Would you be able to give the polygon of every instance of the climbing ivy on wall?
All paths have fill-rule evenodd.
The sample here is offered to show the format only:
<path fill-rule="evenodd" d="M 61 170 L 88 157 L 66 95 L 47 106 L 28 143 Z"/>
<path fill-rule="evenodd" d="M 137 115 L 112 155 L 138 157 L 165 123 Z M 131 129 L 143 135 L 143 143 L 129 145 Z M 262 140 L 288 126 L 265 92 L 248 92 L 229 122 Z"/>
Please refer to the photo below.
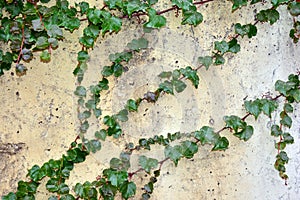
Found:
<path fill-rule="evenodd" d="M 213 127 L 204 126 L 198 130 L 188 133 L 174 132 L 166 136 L 158 135 L 148 138 L 141 138 L 135 143 L 128 143 L 118 158 L 111 158 L 109 165 L 93 182 L 76 183 L 75 188 L 70 188 L 66 182 L 77 163 L 83 163 L 87 156 L 101 150 L 101 142 L 118 138 L 123 134 L 121 124 L 128 121 L 130 113 L 138 112 L 140 104 L 149 103 L 155 104 L 159 98 L 165 95 L 172 95 L 184 92 L 189 81 L 197 90 L 200 83 L 199 69 L 204 67 L 208 70 L 215 65 L 223 65 L 226 61 L 226 54 L 234 54 L 239 52 L 241 48 L 239 41 L 246 37 L 250 39 L 256 36 L 258 23 L 268 23 L 272 25 L 279 20 L 281 14 L 277 11 L 282 5 L 293 16 L 293 23 L 289 35 L 295 44 L 300 40 L 300 2 L 292 0 L 232 0 L 232 12 L 251 4 L 268 3 L 271 8 L 258 11 L 252 23 L 246 24 L 235 23 L 234 28 L 234 36 L 229 40 L 215 41 L 210 55 L 199 55 L 199 67 L 188 66 L 170 71 L 165 71 L 158 74 L 162 82 L 152 91 L 145 91 L 145 95 L 132 99 L 128 99 L 123 108 L 114 114 L 102 116 L 100 95 L 105 91 L 110 89 L 109 77 L 120 78 L 128 69 L 124 66 L 142 50 L 148 48 L 148 42 L 143 36 L 128 43 L 125 50 L 109 55 L 110 65 L 102 67 L 101 77 L 97 84 L 88 86 L 82 85 L 90 55 L 96 42 L 105 38 L 104 36 L 112 33 L 117 34 L 123 27 L 124 21 L 137 21 L 143 28 L 145 34 L 157 29 L 167 26 L 167 18 L 163 15 L 168 12 L 175 12 L 177 17 L 181 17 L 181 24 L 197 27 L 202 22 L 204 17 L 198 10 L 198 6 L 211 3 L 213 0 L 194 1 L 190 0 L 181 0 L 161 1 L 169 4 L 169 8 L 160 11 L 158 0 L 105 0 L 98 6 L 91 7 L 88 2 L 77 2 L 74 6 L 70 6 L 67 0 L 8 0 L 0 2 L 1 14 L 0 39 L 2 43 L 0 51 L 0 75 L 5 75 L 5 71 L 9 70 L 14 67 L 18 76 L 26 75 L 27 69 L 26 64 L 38 55 L 41 62 L 49 62 L 52 58 L 52 52 L 59 47 L 59 43 L 65 39 L 64 31 L 72 32 L 82 26 L 82 34 L 78 42 L 82 47 L 77 56 L 77 64 L 74 68 L 73 74 L 77 78 L 74 93 L 77 99 L 78 135 L 70 145 L 69 149 L 57 160 L 51 159 L 40 166 L 36 165 L 29 169 L 26 181 L 20 180 L 16 192 L 12 192 L 2 197 L 3 200 L 22 199 L 35 199 L 35 195 L 42 180 L 47 177 L 46 188 L 52 195 L 48 200 L 63 199 L 114 199 L 118 192 L 125 199 L 135 196 L 137 185 L 131 178 L 138 173 L 144 173 L 149 174 L 149 182 L 142 187 L 143 193 L 141 198 L 145 200 L 150 198 L 165 161 L 172 161 L 176 167 L 181 158 L 192 159 L 202 145 L 210 145 L 212 151 L 223 151 L 229 147 L 229 140 L 220 134 L 227 129 L 240 140 L 248 141 L 254 133 L 254 127 L 248 122 L 249 117 L 254 117 L 255 121 L 263 114 L 270 118 L 276 112 L 280 113 L 280 121 L 273 124 L 270 130 L 270 135 L 278 138 L 275 147 L 277 153 L 274 163 L 275 169 L 279 172 L 279 176 L 286 181 L 288 177 L 285 167 L 289 160 L 288 154 L 284 151 L 286 145 L 294 143 L 294 138 L 288 131 L 292 124 L 291 115 L 294 111 L 294 107 L 300 100 L 300 88 L 299 73 L 289 75 L 286 81 L 277 80 L 274 87 L 277 92 L 276 96 L 265 95 L 261 98 L 244 101 L 245 115 L 241 116 L 229 115 L 224 117 L 224 126 L 217 130 Z M 162 145 L 164 149 L 164 159 L 160 160 L 140 154 L 138 161 L 140 168 L 133 172 L 128 171 L 131 165 L 130 157 L 134 152 L 142 150 L 151 151 L 152 145 Z M 89 120 L 92 115 L 99 119 L 103 119 L 102 123 L 107 127 L 96 131 L 93 139 L 87 138 L 86 134 L 89 130 Z"/>

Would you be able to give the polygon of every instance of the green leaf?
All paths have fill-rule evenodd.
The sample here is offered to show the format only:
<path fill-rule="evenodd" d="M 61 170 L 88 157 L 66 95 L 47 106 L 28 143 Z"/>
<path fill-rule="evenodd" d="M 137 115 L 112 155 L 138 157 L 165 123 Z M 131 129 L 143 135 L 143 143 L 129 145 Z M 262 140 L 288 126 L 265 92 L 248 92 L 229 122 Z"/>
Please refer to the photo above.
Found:
<path fill-rule="evenodd" d="M 172 72 L 170 71 L 163 71 L 165 72 L 161 72 L 158 76 L 158 77 L 163 78 L 170 78 L 172 76 Z"/>
<path fill-rule="evenodd" d="M 64 21 L 62 24 L 62 26 L 66 27 L 64 28 L 70 30 L 70 32 L 73 32 L 74 30 L 79 28 L 80 27 L 80 23 L 81 23 L 79 19 L 77 18 L 69 18 L 65 20 Z"/>
<path fill-rule="evenodd" d="M 203 126 L 199 131 L 194 132 L 194 137 L 200 141 L 202 145 L 209 144 L 215 144 L 218 140 L 220 136 L 214 132 L 213 128 L 207 126 Z"/>
<path fill-rule="evenodd" d="M 175 89 L 177 93 L 181 93 L 183 90 L 184 92 L 184 90 L 187 86 L 183 81 L 179 80 L 173 80 L 173 83 L 175 87 Z"/>
<path fill-rule="evenodd" d="M 123 183 L 120 187 L 120 191 L 121 193 L 123 198 L 127 200 L 130 197 L 134 196 L 136 192 L 136 186 L 134 182 L 129 182 L 127 181 Z"/>
<path fill-rule="evenodd" d="M 86 110 L 87 111 L 81 112 L 83 113 L 78 113 L 78 119 L 80 120 L 87 119 L 91 116 L 91 112 Z"/>
<path fill-rule="evenodd" d="M 229 46 L 229 50 L 227 51 L 234 53 L 236 53 L 240 51 L 240 45 L 238 44 L 236 39 L 234 37 L 231 41 L 230 40 L 228 44 Z"/>
<path fill-rule="evenodd" d="M 225 150 L 228 149 L 229 143 L 228 139 L 225 137 L 219 137 L 219 138 L 215 144 L 212 150 L 213 151 L 221 150 Z"/>
<path fill-rule="evenodd" d="M 280 150 L 281 150 L 285 149 L 286 145 L 286 143 L 284 142 L 277 142 L 279 143 L 275 143 L 275 149 Z"/>
<path fill-rule="evenodd" d="M 128 173 L 125 171 L 119 171 L 111 169 L 107 169 L 103 171 L 103 175 L 105 175 L 113 186 L 120 187 L 123 183 L 127 181 L 128 177 Z"/>
<path fill-rule="evenodd" d="M 252 126 L 248 125 L 246 127 L 239 132 L 234 134 L 234 135 L 242 140 L 246 141 L 250 139 L 253 134 L 254 130 Z"/>
<path fill-rule="evenodd" d="M 201 64 L 205 66 L 206 70 L 208 70 L 210 66 L 211 66 L 213 62 L 213 58 L 210 56 L 205 56 L 203 57 L 199 57 L 198 60 L 200 63 Z"/>
<path fill-rule="evenodd" d="M 225 60 L 223 56 L 218 54 L 215 54 L 215 62 L 213 62 L 217 65 L 220 65 L 225 63 Z"/>
<path fill-rule="evenodd" d="M 262 22 L 266 22 L 269 21 L 271 25 L 273 24 L 279 19 L 280 15 L 278 11 L 274 9 L 268 9 L 266 10 L 261 10 L 256 16 L 257 19 Z"/>
<path fill-rule="evenodd" d="M 83 34 L 94 39 L 96 39 L 98 36 L 100 32 L 100 30 L 99 26 L 98 26 L 91 24 L 89 26 L 85 28 L 83 32 L 85 33 Z"/>
<path fill-rule="evenodd" d="M 247 4 L 247 0 L 232 0 L 233 2 L 232 11 L 234 11 L 243 6 L 246 6 Z"/>
<path fill-rule="evenodd" d="M 110 185 L 112 184 L 104 183 L 106 184 L 102 185 L 103 186 L 99 188 L 99 191 L 101 195 L 104 199 L 105 200 L 114 200 L 114 196 L 115 196 L 118 189 L 117 188 L 117 187 Z"/>
<path fill-rule="evenodd" d="M 284 96 L 288 96 L 287 95 L 291 89 L 293 89 L 296 85 L 295 83 L 290 81 L 286 82 L 279 80 L 277 80 L 275 84 L 275 90 L 284 95 Z"/>
<path fill-rule="evenodd" d="M 272 125 L 271 130 L 271 135 L 277 137 L 281 135 L 282 135 L 282 131 L 278 125 Z"/>
<path fill-rule="evenodd" d="M 140 49 L 144 49 L 148 47 L 148 40 L 147 40 L 144 38 L 140 38 L 138 39 L 133 39 L 129 44 L 128 42 L 127 46 L 130 50 L 139 51 Z"/>
<path fill-rule="evenodd" d="M 65 194 L 69 193 L 69 188 L 67 184 L 63 183 L 62 183 L 58 186 L 58 190 L 57 193 L 60 194 Z"/>
<path fill-rule="evenodd" d="M 36 43 L 36 48 L 39 49 L 46 49 L 49 45 L 48 38 L 47 38 L 43 36 L 39 37 L 38 36 Z"/>
<path fill-rule="evenodd" d="M 134 12 L 138 12 L 140 11 L 145 12 L 148 7 L 149 6 L 142 1 L 140 0 L 131 0 L 129 1 L 125 1 L 123 5 L 124 5 L 125 9 L 125 10 L 130 17 Z"/>
<path fill-rule="evenodd" d="M 173 89 L 173 84 L 169 81 L 165 81 L 162 83 L 160 83 L 159 88 L 160 89 L 165 92 L 169 94 L 174 94 Z"/>
<path fill-rule="evenodd" d="M 287 128 L 291 128 L 292 124 L 292 120 L 285 112 L 281 112 L 280 116 L 281 118 L 280 123 L 283 125 L 289 127 Z"/>
<path fill-rule="evenodd" d="M 75 91 L 74 94 L 80 97 L 85 97 L 86 95 L 86 90 L 84 86 L 77 86 Z"/>
<path fill-rule="evenodd" d="M 42 62 L 50 62 L 51 58 L 51 55 L 48 50 L 46 50 L 42 51 L 42 53 L 40 54 L 40 58 Z"/>
<path fill-rule="evenodd" d="M 109 57 L 110 61 L 114 62 L 115 63 L 119 63 L 123 61 L 128 62 L 132 57 L 132 52 L 122 52 L 120 53 L 110 54 Z"/>
<path fill-rule="evenodd" d="M 256 120 L 261 112 L 261 106 L 260 101 L 261 100 L 257 99 L 253 101 L 252 100 L 248 101 L 245 101 L 244 104 L 246 110 L 255 117 Z"/>
<path fill-rule="evenodd" d="M 226 124 L 226 127 L 229 128 L 233 129 L 235 133 L 237 133 L 239 129 L 245 129 L 247 124 L 245 123 L 247 122 L 242 121 L 242 119 L 241 118 L 237 116 L 232 115 L 230 116 L 224 116 L 224 120 Z"/>
<path fill-rule="evenodd" d="M 57 192 L 59 190 L 58 183 L 59 185 L 59 181 L 53 178 L 52 178 L 48 180 L 46 184 L 46 189 L 50 192 Z"/>
<path fill-rule="evenodd" d="M 34 165 L 28 172 L 28 174 L 32 180 L 36 182 L 41 180 L 45 175 L 45 172 L 41 170 L 41 169 L 38 165 Z"/>
<path fill-rule="evenodd" d="M 148 9 L 149 20 L 144 26 L 148 28 L 160 28 L 166 25 L 166 18 L 164 16 L 158 15 L 157 16 L 156 10 L 153 9 L 153 8 L 149 8 L 151 9 Z"/>
<path fill-rule="evenodd" d="M 150 183 L 145 184 L 143 188 L 146 192 L 151 194 L 153 191 L 154 187 L 153 186 L 153 182 L 148 182 Z M 150 199 L 150 196 L 149 197 Z"/>
<path fill-rule="evenodd" d="M 151 169 L 156 168 L 158 165 L 158 160 L 156 159 L 151 158 L 147 158 L 147 157 L 142 155 L 142 156 L 139 157 L 139 165 L 148 173 L 150 173 Z"/>
<path fill-rule="evenodd" d="M 96 25 L 101 22 L 101 14 L 104 12 L 98 9 L 88 9 L 87 12 L 87 16 L 88 20 L 94 24 L 95 25 Z"/>
<path fill-rule="evenodd" d="M 88 121 L 84 121 L 81 125 L 80 127 L 80 131 L 83 133 L 86 133 L 89 127 L 89 125 Z"/>
<path fill-rule="evenodd" d="M 222 54 L 226 53 L 229 49 L 229 44 L 225 41 L 224 40 L 220 42 L 218 41 L 217 41 L 213 44 L 215 44 L 214 49 L 218 51 Z"/>
<path fill-rule="evenodd" d="M 293 97 L 296 102 L 300 102 L 300 90 L 297 88 L 298 89 L 294 89 L 289 92 L 289 94 Z"/>
<path fill-rule="evenodd" d="M 284 106 L 284 108 L 283 108 L 286 113 L 292 113 L 293 112 L 293 108 L 291 104 L 289 103 L 285 103 Z"/>
<path fill-rule="evenodd" d="M 280 159 L 283 163 L 288 163 L 289 159 L 289 158 L 286 152 L 284 151 L 280 151 L 280 152 L 276 157 Z"/>
<path fill-rule="evenodd" d="M 271 116 L 272 112 L 273 112 L 277 109 L 278 105 L 279 104 L 275 101 L 266 99 L 261 99 L 260 101 L 261 105 L 261 109 L 265 115 L 266 115 L 271 118 Z"/>
<path fill-rule="evenodd" d="M 179 8 L 188 11 L 186 10 L 191 10 L 194 6 L 192 2 L 192 0 L 171 0 L 173 5 L 175 5 Z"/>
<path fill-rule="evenodd" d="M 300 2 L 290 2 L 288 5 L 288 9 L 291 15 L 296 16 L 300 15 Z"/>
<path fill-rule="evenodd" d="M 104 0 L 105 4 L 106 5 L 111 9 L 115 9 L 119 7 L 120 9 L 123 5 L 123 4 L 122 0 Z"/>
<path fill-rule="evenodd" d="M 283 4 L 289 2 L 289 0 L 271 0 L 271 2 L 273 6 L 277 6 L 281 4 Z"/>
<path fill-rule="evenodd" d="M 101 70 L 101 74 L 105 77 L 108 77 L 112 75 L 114 73 L 112 67 L 110 66 L 104 66 L 102 72 Z"/>
<path fill-rule="evenodd" d="M 284 138 L 283 142 L 285 142 L 287 144 L 293 144 L 294 142 L 294 138 L 288 133 L 284 133 L 283 136 L 283 140 Z"/>
<path fill-rule="evenodd" d="M 100 150 L 101 150 L 101 145 L 100 141 L 93 139 L 89 141 L 84 145 L 87 147 L 88 151 L 92 151 L 90 152 L 95 153 Z"/>
<path fill-rule="evenodd" d="M 125 109 L 121 110 L 116 116 L 115 114 L 116 119 L 117 119 L 122 122 L 124 122 L 128 121 L 128 111 Z"/>
<path fill-rule="evenodd" d="M 15 193 L 11 192 L 10 193 L 4 196 L 2 196 L 2 200 L 17 200 L 17 197 Z"/>
<path fill-rule="evenodd" d="M 26 62 L 30 62 L 28 61 L 32 60 L 33 56 L 32 51 L 29 49 L 23 48 L 22 51 L 22 59 Z"/>
<path fill-rule="evenodd" d="M 79 6 L 80 10 L 81 15 L 82 14 L 85 14 L 88 10 L 90 6 L 89 7 L 89 3 L 85 2 L 79 2 L 81 3 L 76 4 L 78 3 L 75 3 L 76 7 Z"/>
<path fill-rule="evenodd" d="M 147 1 L 149 5 L 153 5 L 157 3 L 159 1 L 157 0 L 147 0 Z"/>
<path fill-rule="evenodd" d="M 89 36 L 85 36 L 87 35 L 84 36 L 79 38 L 79 42 L 83 45 L 88 48 L 92 48 L 94 45 L 94 38 L 93 38 Z"/>
<path fill-rule="evenodd" d="M 131 99 L 130 98 L 127 102 L 126 107 L 128 110 L 129 111 L 131 112 L 136 111 L 138 110 L 138 106 L 135 100 Z"/>
<path fill-rule="evenodd" d="M 104 20 L 104 21 L 102 25 L 102 33 L 103 35 L 107 32 L 109 31 L 110 33 L 113 32 L 118 32 L 121 28 L 122 24 L 122 20 L 120 18 L 113 16 L 110 17 L 105 19 Z"/>
<path fill-rule="evenodd" d="M 186 24 L 192 25 L 196 27 L 198 25 L 203 21 L 203 15 L 199 12 L 197 12 L 197 10 L 195 6 L 191 8 L 193 8 L 194 9 L 184 10 L 183 11 L 183 18 L 181 24 L 185 25 Z"/>
<path fill-rule="evenodd" d="M 196 70 L 193 69 L 189 66 L 188 66 L 184 69 L 180 69 L 180 71 L 186 78 L 190 80 L 196 89 L 198 88 L 199 82 L 199 77 Z"/>
<path fill-rule="evenodd" d="M 33 29 L 33 30 L 39 32 L 44 30 L 44 27 L 40 19 L 41 18 L 38 18 L 31 21 Z"/>
<path fill-rule="evenodd" d="M 105 141 L 107 134 L 106 130 L 104 129 L 99 130 L 101 131 L 96 131 L 95 133 L 95 137 L 98 139 L 102 139 L 100 140 Z"/>
<path fill-rule="evenodd" d="M 192 158 L 198 151 L 198 147 L 196 143 L 191 141 L 186 140 L 186 141 L 181 142 L 181 152 L 184 157 L 188 159 Z"/>
<path fill-rule="evenodd" d="M 180 145 L 176 145 L 173 147 L 168 145 L 168 147 L 167 145 L 164 151 L 165 157 L 167 158 L 169 157 L 174 163 L 176 167 L 178 163 L 178 162 L 181 158 L 183 156 L 182 153 L 182 147 Z"/>
<path fill-rule="evenodd" d="M 51 24 L 51 25 L 47 27 L 47 35 L 51 38 L 63 38 L 63 32 L 61 28 L 59 28 L 59 26 L 55 24 Z"/>

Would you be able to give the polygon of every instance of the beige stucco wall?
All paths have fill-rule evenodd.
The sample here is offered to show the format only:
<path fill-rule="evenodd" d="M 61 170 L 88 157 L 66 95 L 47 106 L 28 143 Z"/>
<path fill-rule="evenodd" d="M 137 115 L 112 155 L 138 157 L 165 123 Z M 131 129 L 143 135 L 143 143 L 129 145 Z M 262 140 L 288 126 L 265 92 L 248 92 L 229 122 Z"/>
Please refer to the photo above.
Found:
<path fill-rule="evenodd" d="M 155 104 L 143 103 L 139 108 L 139 112 L 130 114 L 128 123 L 122 125 L 125 137 L 117 140 L 109 139 L 103 143 L 101 151 L 89 157 L 85 163 L 77 165 L 69 181 L 70 185 L 87 180 L 92 181 L 104 168 L 108 167 L 110 158 L 118 156 L 127 141 L 137 142 L 139 138 L 179 131 L 184 132 L 194 131 L 205 125 L 213 126 L 217 130 L 224 126 L 223 115 L 244 115 L 243 98 L 252 99 L 262 96 L 266 92 L 274 93 L 275 80 L 284 79 L 299 68 L 300 58 L 300 46 L 292 43 L 288 35 L 293 22 L 284 7 L 281 11 L 280 21 L 273 25 L 259 23 L 257 37 L 240 39 L 241 51 L 236 55 L 226 55 L 226 64 L 212 67 L 207 72 L 204 68 L 199 71 L 200 87 L 196 90 L 189 84 L 184 92 L 175 96 L 165 95 Z M 0 144 L 12 143 L 19 144 L 22 150 L 13 150 L 14 154 L 0 153 L 0 195 L 16 189 L 17 180 L 24 179 L 28 168 L 35 164 L 42 164 L 51 158 L 58 159 L 67 150 L 70 143 L 75 139 L 77 126 L 76 107 L 76 97 L 72 94 L 76 86 L 72 72 L 76 64 L 77 53 L 81 48 L 77 41 L 81 31 L 75 31 L 73 35 L 66 33 L 66 38 L 53 53 L 52 61 L 48 63 L 40 63 L 38 57 L 27 65 L 29 69 L 26 76 L 19 77 L 9 72 L 1 77 Z M 268 200 L 278 199 L 287 200 L 298 200 L 300 195 L 300 137 L 299 132 L 300 118 L 299 105 L 296 105 L 291 132 L 295 139 L 295 144 L 288 146 L 286 151 L 291 158 L 286 170 L 290 178 L 286 187 L 273 166 L 276 154 L 274 147 L 274 138 L 269 135 L 271 121 L 264 116 L 256 122 L 251 117 L 249 122 L 255 126 L 255 135 L 246 143 L 232 136 L 230 132 L 222 132 L 230 141 L 230 148 L 224 152 L 210 152 L 210 147 L 202 147 L 192 160 L 181 160 L 177 168 L 170 161 L 164 165 L 151 199 L 160 200 L 202 199 L 215 200 L 263 199 Z M 168 26 L 160 30 L 144 35 L 149 41 L 149 49 L 140 52 L 128 65 L 130 70 L 118 79 L 109 79 L 112 83 L 110 92 L 102 94 L 102 103 L 103 115 L 117 112 L 123 107 L 127 99 L 140 97 L 148 91 L 156 89 L 161 80 L 156 76 L 162 71 L 171 70 L 178 67 L 197 66 L 197 56 L 209 55 L 212 50 L 214 41 L 228 38 L 233 35 L 233 23 L 238 22 L 243 24 L 253 22 L 254 10 L 268 7 L 253 7 L 243 8 L 234 13 L 230 12 L 231 2 L 223 0 L 218 0 L 199 8 L 206 20 L 198 27 L 180 26 L 180 19 L 176 19 L 173 14 L 168 14 Z M 139 24 L 132 24 L 117 34 L 108 35 L 98 41 L 91 55 L 89 66 L 83 84 L 87 86 L 100 80 L 101 68 L 109 63 L 108 55 L 123 50 L 128 42 L 141 36 L 142 32 Z M 157 148 L 152 153 L 140 152 L 163 159 L 163 149 Z M 102 125 L 95 119 L 90 130 L 91 134 Z M 46 199 L 47 193 L 42 187 L 36 199 Z M 134 178 L 139 184 L 146 178 L 141 174 Z M 132 171 L 136 170 L 136 159 L 138 155 L 133 156 Z M 278 121 L 280 115 L 276 114 L 272 120 Z M 142 186 L 137 186 L 139 194 Z M 140 199 L 139 195 L 132 199 Z"/>

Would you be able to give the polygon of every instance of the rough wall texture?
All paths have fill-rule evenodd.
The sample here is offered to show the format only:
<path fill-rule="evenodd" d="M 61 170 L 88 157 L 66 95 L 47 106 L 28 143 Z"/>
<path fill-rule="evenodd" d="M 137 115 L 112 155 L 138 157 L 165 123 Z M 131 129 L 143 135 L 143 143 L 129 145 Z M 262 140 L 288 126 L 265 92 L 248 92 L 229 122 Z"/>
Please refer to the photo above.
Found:
<path fill-rule="evenodd" d="M 285 8 L 281 10 L 281 20 L 274 25 L 258 24 L 258 35 L 254 38 L 240 40 L 242 50 L 236 55 L 228 55 L 226 65 L 199 70 L 200 86 L 196 91 L 190 84 L 183 93 L 173 96 L 165 95 L 155 104 L 141 104 L 138 113 L 130 114 L 128 123 L 122 125 L 125 136 L 117 140 L 110 139 L 104 143 L 101 151 L 89 157 L 85 163 L 77 165 L 69 181 L 70 185 L 87 180 L 92 181 L 104 168 L 108 167 L 110 158 L 118 156 L 127 141 L 135 142 L 142 137 L 179 131 L 186 132 L 196 130 L 207 124 L 218 129 L 224 127 L 223 116 L 232 114 L 244 116 L 243 99 L 253 99 L 267 92 L 273 93 L 275 80 L 286 79 L 289 74 L 296 72 L 300 62 L 300 46 L 293 44 L 288 35 L 292 21 Z M 66 33 L 66 38 L 60 45 L 59 49 L 53 52 L 53 59 L 49 64 L 42 63 L 37 59 L 30 63 L 27 75 L 20 78 L 10 72 L 0 78 L 1 83 L 0 138 L 0 189 L 1 195 L 15 189 L 18 180 L 25 179 L 28 168 L 35 164 L 42 164 L 51 158 L 56 159 L 62 155 L 76 136 L 77 123 L 76 110 L 76 99 L 73 94 L 75 82 L 72 72 L 76 64 L 76 56 L 80 46 L 77 41 L 80 31 L 71 34 Z M 286 168 L 290 178 L 286 187 L 273 167 L 275 157 L 274 140 L 269 134 L 271 121 L 265 117 L 261 118 L 256 122 L 252 119 L 255 129 L 255 135 L 246 143 L 232 137 L 230 132 L 221 132 L 230 139 L 230 149 L 224 152 L 210 152 L 208 147 L 200 148 L 194 159 L 180 161 L 177 168 L 170 161 L 164 165 L 151 199 L 177 200 L 186 199 L 230 200 L 235 199 L 298 200 L 300 195 L 300 118 L 299 105 L 296 105 L 291 132 L 295 139 L 295 143 L 286 149 L 291 159 Z M 222 0 L 212 2 L 199 8 L 206 20 L 198 27 L 180 26 L 180 19 L 175 18 L 174 14 L 168 14 L 169 26 L 145 35 L 149 42 L 149 48 L 139 53 L 128 65 L 129 71 L 118 79 L 109 79 L 113 84 L 109 93 L 103 94 L 102 107 L 103 115 L 117 112 L 123 107 L 127 99 L 140 97 L 148 91 L 156 88 L 161 81 L 157 76 L 160 72 L 187 66 L 197 66 L 197 56 L 210 55 L 215 40 L 226 39 L 233 35 L 233 22 L 246 23 L 253 22 L 254 7 L 243 8 L 235 13 L 230 12 L 231 2 Z M 102 67 L 109 64 L 108 55 L 123 50 L 128 42 L 143 35 L 139 24 L 130 24 L 118 34 L 107 35 L 104 39 L 99 40 L 92 53 L 83 85 L 88 85 L 99 81 Z M 150 153 L 142 152 L 163 159 L 163 150 L 158 148 Z M 42 188 L 36 199 L 46 199 L 48 193 Z M 95 119 L 90 133 L 102 126 Z M 139 183 L 143 184 L 144 174 L 134 178 Z M 276 114 L 272 120 L 278 121 L 280 115 Z M 137 164 L 133 162 L 132 171 L 136 169 Z M 132 199 L 140 199 L 138 195 Z"/>

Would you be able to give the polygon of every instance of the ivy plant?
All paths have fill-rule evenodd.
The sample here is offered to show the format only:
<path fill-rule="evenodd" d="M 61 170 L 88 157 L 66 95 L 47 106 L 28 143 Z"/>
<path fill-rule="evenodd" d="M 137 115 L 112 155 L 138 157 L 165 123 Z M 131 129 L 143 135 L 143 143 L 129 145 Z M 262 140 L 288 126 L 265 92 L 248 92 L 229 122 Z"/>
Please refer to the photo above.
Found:
<path fill-rule="evenodd" d="M 270 135 L 276 137 L 274 165 L 281 178 L 287 181 L 286 165 L 289 160 L 288 154 L 285 150 L 286 146 L 294 142 L 293 134 L 288 132 L 293 122 L 291 115 L 295 111 L 294 106 L 300 102 L 300 88 L 299 73 L 289 75 L 288 80 L 277 80 L 273 89 L 278 92 L 277 96 L 265 96 L 256 99 L 244 101 L 245 116 L 229 115 L 223 116 L 224 126 L 218 129 L 210 126 L 204 126 L 197 130 L 187 133 L 178 132 L 170 133 L 166 136 L 158 134 L 148 138 L 139 138 L 137 142 L 127 143 L 118 157 L 111 158 L 109 165 L 94 181 L 77 182 L 72 189 L 66 182 L 70 176 L 76 164 L 84 162 L 89 155 L 102 150 L 102 141 L 119 138 L 123 133 L 122 124 L 129 121 L 130 113 L 139 112 L 139 106 L 144 103 L 155 104 L 163 95 L 181 95 L 189 83 L 197 90 L 200 84 L 199 69 L 204 67 L 208 70 L 215 65 L 221 65 L 226 62 L 225 55 L 238 53 L 242 47 L 238 42 L 245 37 L 251 38 L 257 35 L 257 23 L 267 23 L 271 25 L 277 22 L 280 17 L 279 7 L 284 6 L 294 19 L 289 35 L 296 44 L 299 40 L 299 29 L 300 2 L 291 0 L 270 0 L 270 8 L 258 11 L 253 22 L 246 24 L 234 23 L 234 36 L 228 40 L 215 41 L 210 55 L 202 55 L 198 57 L 199 67 L 187 66 L 171 71 L 165 71 L 157 74 L 161 82 L 154 91 L 145 91 L 144 96 L 128 99 L 124 107 L 114 114 L 102 116 L 101 103 L 101 95 L 111 87 L 109 80 L 118 78 L 131 69 L 126 65 L 141 51 L 147 48 L 149 42 L 144 35 L 155 29 L 160 29 L 167 26 L 168 20 L 164 14 L 168 12 L 175 12 L 176 16 L 181 18 L 181 24 L 196 27 L 203 22 L 204 17 L 198 10 L 199 5 L 208 4 L 214 0 L 201 1 L 195 2 L 191 0 L 174 0 L 168 1 L 170 7 L 164 10 L 158 10 L 158 0 L 103 0 L 103 7 L 91 7 L 88 2 L 78 2 L 72 7 L 67 0 L 58 0 L 54 1 L 46 0 L 8 0 L 0 2 L 1 14 L 0 41 L 8 47 L 0 49 L 0 75 L 4 75 L 13 65 L 18 76 L 26 75 L 27 69 L 26 64 L 39 55 L 40 62 L 49 62 L 52 57 L 51 52 L 59 47 L 59 43 L 64 40 L 64 31 L 72 32 L 82 26 L 82 33 L 77 42 L 83 47 L 77 54 L 77 64 L 74 68 L 73 74 L 76 78 L 76 87 L 73 92 L 77 99 L 77 115 L 78 129 L 77 136 L 74 141 L 70 143 L 69 148 L 58 160 L 51 159 L 41 165 L 34 165 L 28 170 L 27 181 L 19 180 L 17 190 L 3 196 L 2 200 L 27 199 L 35 199 L 38 188 L 44 179 L 46 188 L 51 194 L 48 200 L 63 199 L 67 200 L 78 199 L 101 199 L 112 200 L 119 193 L 124 200 L 135 196 L 138 187 L 132 178 L 138 173 L 144 173 L 149 175 L 149 182 L 142 187 L 143 194 L 140 198 L 144 200 L 149 199 L 154 191 L 154 185 L 157 181 L 164 163 L 171 160 L 176 167 L 182 159 L 192 159 L 202 146 L 209 145 L 212 151 L 223 151 L 229 148 L 229 141 L 223 132 L 228 131 L 242 141 L 250 140 L 255 131 L 255 127 L 249 123 L 249 117 L 253 117 L 256 121 L 262 114 L 271 119 L 275 113 L 279 113 L 281 119 L 270 127 Z M 125 20 L 132 21 L 137 20 L 144 31 L 142 36 L 129 42 L 123 51 L 109 55 L 110 65 L 102 66 L 100 78 L 96 84 L 87 86 L 82 84 L 90 57 L 90 53 L 98 40 L 103 40 L 113 33 L 117 34 L 121 30 Z M 259 3 L 266 3 L 262 0 L 232 0 L 232 13 L 246 6 Z M 164 158 L 160 160 L 156 158 L 143 155 L 141 150 L 151 151 L 154 144 L 162 146 Z M 90 126 L 90 120 L 93 115 L 97 119 L 101 119 L 101 129 L 94 132 L 92 139 L 87 136 Z M 129 171 L 131 164 L 131 155 L 139 151 L 141 154 L 138 159 L 139 168 L 135 171 Z"/>

